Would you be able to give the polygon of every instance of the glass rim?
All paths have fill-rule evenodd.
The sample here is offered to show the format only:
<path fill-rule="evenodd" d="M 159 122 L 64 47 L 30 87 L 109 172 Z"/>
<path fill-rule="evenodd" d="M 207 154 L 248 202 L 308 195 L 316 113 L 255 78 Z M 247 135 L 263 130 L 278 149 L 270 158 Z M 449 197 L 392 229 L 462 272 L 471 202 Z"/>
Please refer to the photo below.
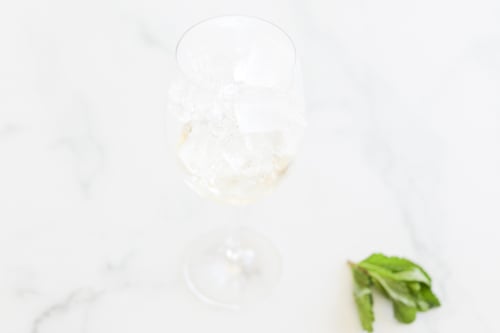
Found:
<path fill-rule="evenodd" d="M 263 23 L 268 25 L 281 32 L 289 42 L 291 47 L 293 51 L 293 66 L 295 67 L 297 63 L 297 52 L 295 44 L 293 40 L 289 34 L 282 28 L 278 25 L 271 21 L 257 16 L 240 14 L 228 14 L 224 15 L 218 15 L 209 17 L 195 23 L 188 27 L 181 35 L 178 40 L 176 44 L 175 51 L 175 58 L 177 66 L 181 69 L 179 58 L 179 50 L 180 46 L 187 35 L 195 29 L 200 26 L 206 23 L 220 19 L 229 18 L 241 18 L 253 20 L 257 22 Z"/>

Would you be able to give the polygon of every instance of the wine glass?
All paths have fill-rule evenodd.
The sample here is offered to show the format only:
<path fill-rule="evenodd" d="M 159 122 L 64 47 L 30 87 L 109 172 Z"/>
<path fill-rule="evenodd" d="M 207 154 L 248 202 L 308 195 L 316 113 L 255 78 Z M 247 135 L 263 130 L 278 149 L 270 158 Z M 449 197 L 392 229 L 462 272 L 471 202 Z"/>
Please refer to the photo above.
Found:
<path fill-rule="evenodd" d="M 295 47 L 290 37 L 278 26 L 260 18 L 244 16 L 221 16 L 205 20 L 190 27 L 182 36 L 177 44 L 176 55 L 178 74 L 169 88 L 168 133 L 173 140 L 178 161 L 184 172 L 186 184 L 199 195 L 230 205 L 246 206 L 270 193 L 287 173 L 296 155 L 305 125 L 303 94 Z M 268 239 L 250 229 L 230 228 L 216 231 L 202 237 L 189 249 L 184 268 L 184 274 L 189 288 L 200 298 L 209 303 L 236 309 L 250 300 L 269 293 L 278 280 L 281 272 L 281 261 L 279 253 Z"/>

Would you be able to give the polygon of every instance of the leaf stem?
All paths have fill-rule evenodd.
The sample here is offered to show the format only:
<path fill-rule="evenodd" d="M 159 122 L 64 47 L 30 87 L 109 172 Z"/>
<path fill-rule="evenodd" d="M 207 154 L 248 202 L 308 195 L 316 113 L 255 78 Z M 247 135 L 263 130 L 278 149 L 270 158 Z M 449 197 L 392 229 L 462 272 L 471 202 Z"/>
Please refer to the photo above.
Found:
<path fill-rule="evenodd" d="M 347 264 L 352 268 L 353 268 L 357 266 L 357 264 L 349 260 L 348 259 Z"/>

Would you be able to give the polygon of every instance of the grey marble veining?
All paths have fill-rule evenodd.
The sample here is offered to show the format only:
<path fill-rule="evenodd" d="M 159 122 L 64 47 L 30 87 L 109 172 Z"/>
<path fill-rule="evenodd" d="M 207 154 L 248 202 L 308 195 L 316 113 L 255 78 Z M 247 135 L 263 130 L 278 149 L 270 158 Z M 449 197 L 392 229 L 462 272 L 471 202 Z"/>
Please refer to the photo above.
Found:
<path fill-rule="evenodd" d="M 359 260 L 375 251 L 414 258 L 430 271 L 444 307 L 424 314 L 411 326 L 396 324 L 389 304 L 376 298 L 376 332 L 495 332 L 496 302 L 500 294 L 494 287 L 500 270 L 498 233 L 500 186 L 500 4 L 495 1 L 333 1 L 180 1 L 93 1 L 23 0 L 0 3 L 0 331 L 12 333 L 196 332 L 359 332 L 346 259 Z M 204 17 L 232 13 L 262 16 L 284 27 L 295 40 L 303 67 L 309 125 L 302 150 L 287 181 L 271 196 L 242 213 L 198 198 L 180 181 L 175 159 L 166 144 L 164 118 L 168 86 L 175 72 L 175 44 L 184 30 Z M 186 246 L 205 231 L 232 224 L 245 224 L 269 236 L 283 255 L 284 271 L 278 287 L 267 300 L 238 312 L 217 310 L 201 303 L 189 293 L 179 269 Z"/>

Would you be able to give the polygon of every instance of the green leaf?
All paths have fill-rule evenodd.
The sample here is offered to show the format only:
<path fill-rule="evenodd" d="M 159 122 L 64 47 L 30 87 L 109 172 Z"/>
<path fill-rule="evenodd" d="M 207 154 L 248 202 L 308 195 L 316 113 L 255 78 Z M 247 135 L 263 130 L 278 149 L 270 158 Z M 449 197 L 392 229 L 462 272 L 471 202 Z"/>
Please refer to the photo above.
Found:
<path fill-rule="evenodd" d="M 372 278 L 373 284 L 376 290 L 382 294 L 385 298 L 390 299 L 390 297 L 389 295 L 384 288 L 377 280 L 373 279 Z"/>
<path fill-rule="evenodd" d="M 436 295 L 432 292 L 431 287 L 432 280 L 429 275 L 423 268 L 411 261 L 400 257 L 389 257 L 382 254 L 374 254 L 358 264 L 351 264 L 355 285 L 355 290 L 354 294 L 359 314 L 360 320 L 364 329 L 369 332 L 373 332 L 373 323 L 374 319 L 373 310 L 373 299 L 371 291 L 372 287 L 379 289 L 384 296 L 392 301 L 395 319 L 403 323 L 412 323 L 416 318 L 417 312 L 422 312 L 440 306 L 440 302 Z"/>
<path fill-rule="evenodd" d="M 438 307 L 441 305 L 439 300 L 437 297 L 428 286 L 422 284 L 420 292 L 416 295 L 418 309 L 423 312 L 433 308 Z"/>
<path fill-rule="evenodd" d="M 424 312 L 432 308 L 438 307 L 440 306 L 440 302 L 436 295 L 432 292 L 429 286 L 422 284 L 407 283 L 412 293 L 416 303 L 418 311 Z"/>
<path fill-rule="evenodd" d="M 407 259 L 399 257 L 391 256 L 391 257 L 378 253 L 370 256 L 362 262 L 367 262 L 379 266 L 384 267 L 391 271 L 395 272 L 399 272 L 411 269 L 413 267 L 417 267 L 422 270 L 426 276 L 429 280 L 431 279 L 427 272 L 421 267 L 415 263 Z"/>
<path fill-rule="evenodd" d="M 394 315 L 397 320 L 402 323 L 408 324 L 413 322 L 416 318 L 417 310 L 415 307 L 409 306 L 406 305 L 398 302 L 393 302 L 393 305 Z"/>
<path fill-rule="evenodd" d="M 416 305 L 414 298 L 409 288 L 405 282 L 397 281 L 382 276 L 375 272 L 369 271 L 370 276 L 376 281 L 377 281 L 387 294 L 391 300 L 404 304 L 411 307 L 415 307 Z"/>
<path fill-rule="evenodd" d="M 352 270 L 354 281 L 354 297 L 358 312 L 359 319 L 364 330 L 368 332 L 373 332 L 373 324 L 374 320 L 373 307 L 373 297 L 372 292 L 370 288 L 372 286 L 372 282 L 369 276 L 362 270 L 356 266 L 352 266 Z"/>
<path fill-rule="evenodd" d="M 370 271 L 374 271 L 387 278 L 390 278 L 397 281 L 420 282 L 430 286 L 431 284 L 431 278 L 425 270 L 418 265 L 406 259 L 397 257 L 390 257 L 380 254 L 374 254 L 361 262 L 359 266 Z"/>
<path fill-rule="evenodd" d="M 418 293 L 421 289 L 421 284 L 417 282 L 412 282 L 408 283 L 408 286 L 413 293 Z"/>

